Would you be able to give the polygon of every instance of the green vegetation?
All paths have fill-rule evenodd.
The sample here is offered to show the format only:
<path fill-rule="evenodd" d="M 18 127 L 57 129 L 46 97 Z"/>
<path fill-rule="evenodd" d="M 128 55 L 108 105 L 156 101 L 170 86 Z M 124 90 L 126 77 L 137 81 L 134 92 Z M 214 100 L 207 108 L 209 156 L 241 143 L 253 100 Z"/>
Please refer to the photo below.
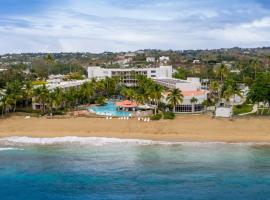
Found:
<path fill-rule="evenodd" d="M 268 72 L 264 73 L 258 73 L 256 78 L 250 89 L 249 96 L 248 94 L 248 99 L 252 102 L 258 104 L 262 102 L 265 106 L 265 104 L 269 104 L 267 105 L 270 106 L 270 73 Z M 264 105 L 263 107 L 260 113 L 259 110 L 260 112 L 259 108 L 257 114 L 261 113 L 261 115 L 263 114 L 265 109 L 266 109 Z M 269 109 L 269 108 L 270 107 L 266 108 Z"/>
<path fill-rule="evenodd" d="M 153 115 L 149 118 L 152 120 L 160 120 L 162 118 L 162 114 L 155 114 L 157 115 Z"/>
<path fill-rule="evenodd" d="M 120 92 L 121 95 L 128 99 L 133 100 L 141 104 L 147 103 L 151 103 L 155 105 L 155 116 L 157 113 L 157 108 L 159 104 L 160 100 L 162 96 L 162 92 L 164 91 L 164 88 L 160 85 L 157 84 L 152 80 L 143 76 L 137 76 L 137 83 L 136 87 L 123 87 Z"/>
<path fill-rule="evenodd" d="M 179 89 L 172 89 L 168 95 L 166 99 L 168 102 L 173 108 L 173 112 L 175 112 L 175 108 L 177 104 L 179 104 L 183 102 L 183 97 L 184 99 L 183 95 Z"/>
<path fill-rule="evenodd" d="M 68 74 L 67 74 L 64 79 L 65 81 L 74 80 L 83 80 L 84 78 L 84 76 L 79 72 L 73 72 Z"/>
<path fill-rule="evenodd" d="M 164 112 L 163 115 L 163 119 L 169 119 L 170 120 L 175 119 L 175 114 L 172 112 Z"/>
<path fill-rule="evenodd" d="M 242 114 L 244 113 L 248 113 L 252 111 L 253 107 L 253 105 L 249 104 L 241 104 L 243 105 L 239 105 L 233 106 L 233 114 L 236 115 Z"/>

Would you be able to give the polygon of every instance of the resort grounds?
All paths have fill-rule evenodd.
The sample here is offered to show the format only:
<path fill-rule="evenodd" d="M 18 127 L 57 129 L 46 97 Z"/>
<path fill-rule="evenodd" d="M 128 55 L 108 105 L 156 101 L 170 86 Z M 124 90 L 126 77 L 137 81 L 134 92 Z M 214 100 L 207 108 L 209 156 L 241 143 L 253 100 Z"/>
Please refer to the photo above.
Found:
<path fill-rule="evenodd" d="M 137 119 L 121 120 L 115 118 L 107 121 L 105 118 L 91 118 L 83 117 L 56 119 L 49 119 L 45 117 L 32 117 L 26 120 L 25 116 L 14 116 L 3 119 L 0 119 L 0 137 L 23 136 L 42 138 L 71 136 L 90 137 L 105 137 L 112 138 L 135 139 L 142 139 L 160 141 L 189 142 L 222 142 L 239 143 L 256 142 L 260 143 L 265 142 L 270 142 L 270 117 L 248 117 L 228 119 L 215 119 L 206 115 L 180 115 L 174 120 L 165 120 L 145 122 L 139 121 Z"/>

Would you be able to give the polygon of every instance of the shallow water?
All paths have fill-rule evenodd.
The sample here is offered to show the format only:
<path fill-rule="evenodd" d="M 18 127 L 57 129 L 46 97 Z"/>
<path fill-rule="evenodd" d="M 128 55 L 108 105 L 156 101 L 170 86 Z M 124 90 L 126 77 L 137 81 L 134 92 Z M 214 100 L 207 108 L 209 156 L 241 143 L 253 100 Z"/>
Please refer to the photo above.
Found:
<path fill-rule="evenodd" d="M 252 200 L 269 199 L 270 195 L 270 146 L 266 145 L 250 144 L 200 143 L 178 143 L 156 142 L 136 140 L 129 140 L 98 138 L 82 138 L 72 137 L 49 139 L 34 139 L 24 137 L 20 138 L 6 138 L 0 140 L 0 194 L 1 200 L 25 199 L 29 200 L 44 199 L 66 199 L 124 199 L 153 199 L 158 200 L 171 199 L 248 199 Z"/>

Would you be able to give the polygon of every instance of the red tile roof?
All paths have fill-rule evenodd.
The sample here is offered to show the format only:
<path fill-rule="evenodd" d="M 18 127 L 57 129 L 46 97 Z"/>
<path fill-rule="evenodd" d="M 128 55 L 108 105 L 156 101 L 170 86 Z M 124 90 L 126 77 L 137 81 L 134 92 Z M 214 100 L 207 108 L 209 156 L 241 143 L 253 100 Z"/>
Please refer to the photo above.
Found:
<path fill-rule="evenodd" d="M 116 105 L 118 107 L 131 108 L 136 107 L 139 105 L 137 103 L 129 100 L 124 100 L 126 101 L 117 102 Z"/>

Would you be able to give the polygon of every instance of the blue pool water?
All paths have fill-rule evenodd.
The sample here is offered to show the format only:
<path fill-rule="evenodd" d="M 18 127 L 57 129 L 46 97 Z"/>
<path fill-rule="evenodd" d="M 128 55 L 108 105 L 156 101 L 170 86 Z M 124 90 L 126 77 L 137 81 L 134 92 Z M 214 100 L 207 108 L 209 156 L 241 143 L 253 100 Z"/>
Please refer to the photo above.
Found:
<path fill-rule="evenodd" d="M 90 107 L 89 110 L 91 112 L 93 112 L 99 115 L 110 116 L 122 117 L 126 117 L 130 116 L 131 113 L 126 111 L 118 111 L 116 107 L 114 102 L 109 102 L 103 106 L 98 106 Z"/>
<path fill-rule="evenodd" d="M 270 198 L 270 146 L 231 144 L 200 143 L 164 144 L 153 143 L 149 141 L 141 141 L 98 138 L 67 138 L 47 139 L 13 138 L 0 141 L 0 194 L 1 200 L 16 200 L 20 199 L 35 200 L 39 199 L 46 200 L 81 200 L 85 199 L 96 200 L 104 199 L 117 200 L 162 200 L 166 199 L 175 200 L 216 200 L 266 200 Z"/>

